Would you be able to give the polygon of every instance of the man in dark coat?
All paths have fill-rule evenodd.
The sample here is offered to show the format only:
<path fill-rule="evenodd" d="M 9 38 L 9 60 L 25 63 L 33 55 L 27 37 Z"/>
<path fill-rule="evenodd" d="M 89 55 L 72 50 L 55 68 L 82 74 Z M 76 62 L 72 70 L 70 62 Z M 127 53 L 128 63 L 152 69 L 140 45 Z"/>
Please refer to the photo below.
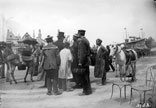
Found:
<path fill-rule="evenodd" d="M 64 34 L 64 32 L 58 32 L 58 37 L 57 35 L 58 40 L 55 42 L 53 43 L 57 46 L 58 46 L 59 51 L 60 51 L 64 48 L 64 44 L 63 41 L 65 37 Z"/>
<path fill-rule="evenodd" d="M 2 49 L 3 51 L 4 47 L 3 45 L 0 45 L 0 66 L 1 64 L 0 71 L 1 76 L 0 74 L 1 78 L 5 78 L 5 67 L 4 69 L 5 66 L 3 58 Z"/>
<path fill-rule="evenodd" d="M 73 41 L 74 41 L 72 46 L 71 49 L 72 54 L 73 58 L 73 61 L 71 66 L 71 70 L 76 69 L 74 68 L 78 68 L 78 48 L 79 40 L 80 38 L 78 34 L 74 34 L 76 35 L 73 35 Z M 73 88 L 81 88 L 82 86 L 82 85 L 79 77 L 80 76 L 75 73 L 73 73 L 73 79 L 76 84 Z"/>
<path fill-rule="evenodd" d="M 109 66 L 110 66 L 113 72 L 115 71 L 115 69 L 113 65 L 112 64 L 112 59 L 113 58 L 109 57 L 110 52 L 110 48 L 111 47 L 107 46 L 106 47 L 108 51 L 107 53 Z"/>
<path fill-rule="evenodd" d="M 54 95 L 58 95 L 62 94 L 58 91 L 57 83 L 58 75 L 58 70 L 59 66 L 58 68 L 59 65 L 57 60 L 58 56 L 58 48 L 57 46 L 53 44 L 53 40 L 52 37 L 48 36 L 46 39 L 47 43 L 49 44 L 44 47 L 43 48 L 43 53 L 45 60 L 44 58 L 44 62 L 43 67 L 46 73 L 47 87 L 48 90 L 47 95 L 52 95 L 54 92 Z M 53 93 L 52 90 L 52 85 L 53 87 Z"/>
<path fill-rule="evenodd" d="M 106 83 L 106 73 L 108 70 L 109 66 L 107 56 L 107 50 L 102 44 L 102 40 L 101 39 L 97 39 L 96 41 L 96 45 L 98 46 L 96 57 L 96 62 L 94 70 L 96 76 L 97 74 L 97 77 L 102 77 L 102 85 L 105 85 Z"/>
<path fill-rule="evenodd" d="M 78 47 L 78 63 L 79 67 L 81 67 L 85 69 L 86 70 L 84 74 L 80 75 L 80 76 L 82 83 L 83 91 L 81 95 L 80 93 L 80 97 L 82 95 L 90 95 L 92 93 L 90 81 L 90 76 L 89 78 L 90 74 L 90 68 L 89 70 L 90 61 L 90 57 L 89 59 L 90 53 L 90 44 L 88 40 L 85 36 L 85 30 L 78 30 L 78 33 L 81 39 L 79 44 Z"/>

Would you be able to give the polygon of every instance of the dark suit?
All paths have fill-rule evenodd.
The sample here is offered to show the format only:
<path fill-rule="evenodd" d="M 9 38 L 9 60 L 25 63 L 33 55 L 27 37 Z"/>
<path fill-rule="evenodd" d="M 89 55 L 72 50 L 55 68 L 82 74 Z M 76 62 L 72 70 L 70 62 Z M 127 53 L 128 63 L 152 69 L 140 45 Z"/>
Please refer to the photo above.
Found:
<path fill-rule="evenodd" d="M 53 92 L 56 93 L 58 92 L 57 82 L 58 76 L 58 66 L 57 61 L 58 51 L 58 47 L 55 45 L 51 43 L 50 42 L 47 46 L 43 47 L 43 54 L 45 58 L 44 61 L 43 67 L 46 73 L 47 86 L 48 92 L 51 92 L 52 90 L 52 83 L 53 85 Z M 52 82 L 51 80 L 53 80 L 53 84 Z"/>
<path fill-rule="evenodd" d="M 73 46 L 72 44 L 71 50 L 73 58 L 73 61 L 71 66 L 71 70 L 76 69 L 74 68 L 78 68 L 78 45 L 79 43 L 77 39 L 75 42 L 74 40 Z M 75 82 L 77 87 L 80 86 L 80 82 L 81 84 L 79 77 L 80 76 L 75 73 L 73 73 L 73 79 Z"/>
<path fill-rule="evenodd" d="M 53 43 L 57 46 L 58 46 L 59 51 L 60 51 L 64 48 L 64 44 L 62 40 L 57 40 L 57 41 Z"/>
<path fill-rule="evenodd" d="M 81 64 L 83 69 L 84 67 L 86 70 L 86 72 L 82 75 L 80 75 L 81 81 L 82 81 L 83 93 L 87 95 L 91 93 L 92 92 L 91 90 L 90 79 L 89 75 L 90 77 L 90 72 L 89 68 L 90 62 L 89 55 L 90 57 L 90 44 L 88 40 L 84 37 L 82 37 L 79 44 L 78 49 L 78 58 L 79 64 Z"/>

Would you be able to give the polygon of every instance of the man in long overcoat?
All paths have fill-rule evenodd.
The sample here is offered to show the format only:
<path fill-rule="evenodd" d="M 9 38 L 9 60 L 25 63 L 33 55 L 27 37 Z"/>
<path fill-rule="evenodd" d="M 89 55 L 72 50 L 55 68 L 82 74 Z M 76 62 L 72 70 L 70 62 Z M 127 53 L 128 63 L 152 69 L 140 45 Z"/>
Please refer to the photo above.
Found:
<path fill-rule="evenodd" d="M 73 35 L 73 41 L 74 41 L 72 46 L 71 49 L 72 54 L 73 58 L 73 61 L 71 66 L 71 70 L 76 69 L 74 68 L 78 68 L 78 50 L 79 40 L 80 38 L 78 34 L 74 34 L 76 35 Z M 74 73 L 73 74 L 73 79 L 76 84 L 75 85 L 73 88 L 78 88 L 82 87 L 82 85 L 78 74 Z"/>
<path fill-rule="evenodd" d="M 80 75 L 80 79 L 81 77 L 83 91 L 81 95 L 80 93 L 80 97 L 82 95 L 90 95 L 92 93 L 90 81 L 90 71 L 89 67 L 90 63 L 90 57 L 89 59 L 90 55 L 90 44 L 88 40 L 85 36 L 85 30 L 78 30 L 78 34 L 79 34 L 81 39 L 78 47 L 78 63 L 79 67 L 81 67 L 85 69 L 86 70 L 84 74 Z"/>
<path fill-rule="evenodd" d="M 50 36 L 46 38 L 46 40 L 48 44 L 49 45 L 47 45 L 44 47 L 43 48 L 44 62 L 43 67 L 46 73 L 47 87 L 48 90 L 47 95 L 52 95 L 54 93 L 55 95 L 59 95 L 61 94 L 58 90 L 57 84 L 58 74 L 58 67 L 59 65 L 57 60 L 58 56 L 58 48 L 57 46 L 53 44 L 53 41 L 52 36 L 51 38 Z M 53 90 L 52 92 L 52 88 L 53 86 Z"/>
<path fill-rule="evenodd" d="M 101 39 L 97 39 L 96 41 L 96 45 L 98 46 L 96 57 L 96 61 L 94 70 L 95 74 L 94 72 L 95 77 L 101 77 L 102 79 L 102 85 L 105 85 L 106 83 L 106 73 L 108 70 L 109 66 L 107 58 L 107 50 L 102 44 L 102 40 Z"/>
<path fill-rule="evenodd" d="M 55 42 L 53 43 L 57 46 L 58 46 L 59 51 L 60 51 L 64 48 L 64 44 L 63 41 L 65 37 L 64 34 L 64 32 L 58 32 L 58 37 L 57 35 L 58 40 Z"/>

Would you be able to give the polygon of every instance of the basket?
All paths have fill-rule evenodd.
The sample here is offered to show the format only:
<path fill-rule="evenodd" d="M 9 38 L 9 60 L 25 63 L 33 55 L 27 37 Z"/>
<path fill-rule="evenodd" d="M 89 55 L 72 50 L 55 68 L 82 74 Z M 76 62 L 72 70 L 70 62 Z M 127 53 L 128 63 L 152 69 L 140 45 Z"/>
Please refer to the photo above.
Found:
<path fill-rule="evenodd" d="M 18 66 L 18 70 L 26 70 L 26 65 L 24 64 L 22 64 Z"/>

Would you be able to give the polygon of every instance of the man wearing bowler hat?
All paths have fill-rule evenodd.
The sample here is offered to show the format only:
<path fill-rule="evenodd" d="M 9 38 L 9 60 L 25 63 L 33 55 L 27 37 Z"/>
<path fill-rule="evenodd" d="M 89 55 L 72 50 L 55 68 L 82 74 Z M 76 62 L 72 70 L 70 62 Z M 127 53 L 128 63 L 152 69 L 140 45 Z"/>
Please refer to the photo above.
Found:
<path fill-rule="evenodd" d="M 59 51 L 60 51 L 64 48 L 64 44 L 63 41 L 65 37 L 64 34 L 64 32 L 60 32 L 59 30 L 57 38 L 59 39 L 55 42 L 53 43 L 57 46 L 58 46 Z"/>
<path fill-rule="evenodd" d="M 44 47 L 43 46 L 43 50 L 44 60 L 43 67 L 46 73 L 46 78 L 47 88 L 48 90 L 47 95 L 52 95 L 52 94 L 56 95 L 60 95 L 61 94 L 58 90 L 57 84 L 58 74 L 58 68 L 59 64 L 57 63 L 57 59 L 58 53 L 59 51 L 57 46 L 53 44 L 53 40 L 52 37 L 48 36 L 46 39 L 46 40 L 48 44 Z M 52 88 L 53 86 L 53 90 Z"/>
<path fill-rule="evenodd" d="M 89 59 L 90 55 L 90 44 L 88 40 L 85 36 L 85 32 L 87 31 L 83 30 L 78 30 L 78 35 L 79 35 L 81 39 L 78 46 L 78 63 L 79 67 L 81 67 L 85 69 L 86 70 L 84 74 L 80 75 L 80 79 L 81 77 L 83 91 L 80 95 L 80 96 L 85 95 L 90 95 L 92 93 L 90 81 L 90 76 L 89 78 L 90 74 L 90 68 L 89 70 L 90 61 L 90 57 Z"/>

